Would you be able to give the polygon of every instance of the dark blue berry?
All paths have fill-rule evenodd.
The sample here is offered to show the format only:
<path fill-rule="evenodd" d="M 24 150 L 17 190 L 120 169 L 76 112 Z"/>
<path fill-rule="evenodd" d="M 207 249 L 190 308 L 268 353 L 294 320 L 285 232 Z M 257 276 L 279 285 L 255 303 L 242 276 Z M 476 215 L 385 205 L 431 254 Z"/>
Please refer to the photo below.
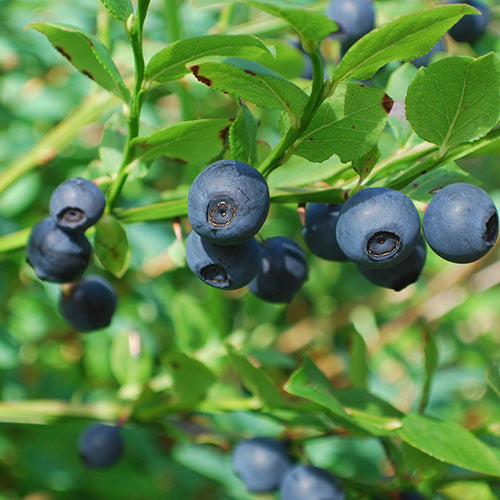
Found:
<path fill-rule="evenodd" d="M 385 268 L 392 267 L 406 259 L 416 246 L 420 235 L 420 219 L 417 211 L 411 200 L 405 195 L 399 191 L 387 188 L 367 188 L 353 195 L 347 202 L 343 204 L 337 224 L 336 233 L 338 243 L 345 255 L 359 266 L 369 268 Z"/>
<path fill-rule="evenodd" d="M 83 274 L 89 263 L 92 251 L 92 247 L 83 233 L 70 233 L 63 230 L 58 226 L 54 218 L 48 216 L 33 227 L 28 240 L 26 250 L 26 260 L 33 268 L 38 278 L 42 280 L 57 283 L 65 283 L 75 281 Z"/>
<path fill-rule="evenodd" d="M 336 234 L 336 227 L 342 204 L 333 204 L 311 203 L 306 207 L 305 221 L 305 225 L 302 231 L 303 238 L 307 246 L 312 253 L 326 260 L 339 261 L 344 261 L 348 260 L 340 248 L 337 241 Z"/>
<path fill-rule="evenodd" d="M 68 323 L 76 329 L 82 331 L 91 331 L 100 329 L 109 326 L 117 305 L 117 295 L 113 286 L 105 279 L 96 275 L 90 275 L 83 278 L 72 285 L 69 290 L 62 293 L 59 302 L 61 313 Z"/>
<path fill-rule="evenodd" d="M 422 66 L 427 67 L 430 63 L 436 53 L 441 52 L 446 52 L 446 45 L 442 37 L 433 47 L 428 53 L 422 56 L 418 57 L 411 61 L 413 65 L 417 67 L 417 68 Z"/>
<path fill-rule="evenodd" d="M 326 11 L 327 16 L 338 25 L 340 32 L 344 39 L 352 44 L 367 33 L 374 29 L 375 23 L 375 13 L 372 0 L 331 0 Z"/>
<path fill-rule="evenodd" d="M 279 303 L 291 301 L 308 277 L 308 267 L 306 254 L 300 246 L 293 240 L 284 236 L 274 236 L 260 243 L 261 255 L 260 269 L 254 279 L 248 285 L 251 292 L 263 300 Z"/>
<path fill-rule="evenodd" d="M 424 236 L 432 250 L 446 260 L 458 263 L 468 263 L 477 260 L 486 254 L 494 245 L 498 235 L 498 215 L 497 210 L 491 198 L 486 191 L 476 186 L 466 183 L 455 183 L 441 189 L 434 195 L 425 212 L 422 223 Z"/>
<path fill-rule="evenodd" d="M 246 285 L 256 274 L 260 265 L 260 254 L 259 245 L 254 238 L 237 245 L 217 245 L 199 236 L 196 232 L 192 231 L 189 235 L 186 242 L 186 259 L 188 266 L 197 277 L 210 286 L 227 290 L 237 289 Z"/>
<path fill-rule="evenodd" d="M 103 468 L 108 467 L 116 463 L 122 455 L 123 451 L 123 442 L 119 428 L 115 426 L 102 424 L 92 424 L 84 429 L 79 437 L 78 444 L 78 451 L 81 458 L 85 465 L 90 468 Z"/>
<path fill-rule="evenodd" d="M 267 216 L 270 204 L 269 191 L 267 184 L 263 176 L 254 168 L 242 162 L 231 160 L 222 160 L 214 163 L 203 170 L 195 179 L 190 188 L 188 196 L 188 217 L 194 231 L 204 238 L 220 245 L 235 245 L 251 239 L 261 227 Z"/>
<path fill-rule="evenodd" d="M 424 500 L 424 498 L 420 493 L 415 490 L 407 490 L 400 493 L 400 499 L 403 500 Z"/>
<path fill-rule="evenodd" d="M 239 442 L 232 451 L 231 461 L 233 470 L 242 480 L 249 491 L 255 493 L 261 493 L 270 492 L 278 488 L 282 478 L 285 472 L 290 465 L 290 460 L 282 443 L 274 439 L 266 437 L 257 437 Z"/>
<path fill-rule="evenodd" d="M 425 240 L 421 237 L 415 248 L 405 260 L 397 264 L 393 267 L 382 269 L 369 269 L 358 266 L 359 272 L 368 280 L 375 285 L 386 288 L 392 289 L 396 291 L 400 291 L 417 281 L 423 269 L 426 258 L 426 245 Z"/>
<path fill-rule="evenodd" d="M 97 222 L 104 212 L 105 206 L 105 199 L 103 194 L 97 186 L 92 182 L 86 179 L 75 177 L 69 179 L 62 183 L 54 190 L 50 199 L 49 206 L 50 214 L 57 220 L 57 224 L 62 228 L 66 230 L 83 231 Z"/>
<path fill-rule="evenodd" d="M 455 40 L 461 42 L 473 43 L 485 33 L 490 20 L 490 12 L 489 7 L 485 3 L 474 1 L 455 0 L 448 3 L 465 3 L 477 9 L 480 13 L 479 15 L 475 14 L 469 14 L 462 17 L 449 31 L 450 36 Z"/>
<path fill-rule="evenodd" d="M 280 488 L 281 500 L 344 500 L 345 494 L 342 488 L 337 481 L 327 470 L 313 466 L 297 465 L 288 469 L 283 478 Z"/>

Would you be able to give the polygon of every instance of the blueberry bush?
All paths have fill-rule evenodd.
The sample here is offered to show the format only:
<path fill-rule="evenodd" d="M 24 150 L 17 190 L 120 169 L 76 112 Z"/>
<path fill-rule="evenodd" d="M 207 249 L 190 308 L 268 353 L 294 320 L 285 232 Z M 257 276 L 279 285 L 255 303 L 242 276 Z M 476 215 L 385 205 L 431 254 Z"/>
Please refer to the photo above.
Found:
<path fill-rule="evenodd" d="M 492 500 L 500 497 L 500 272 L 497 247 L 500 188 L 500 5 L 494 0 L 477 2 L 365 0 L 74 0 L 4 1 L 0 25 L 0 146 L 0 500 L 104 499 L 371 500 L 375 499 Z"/>

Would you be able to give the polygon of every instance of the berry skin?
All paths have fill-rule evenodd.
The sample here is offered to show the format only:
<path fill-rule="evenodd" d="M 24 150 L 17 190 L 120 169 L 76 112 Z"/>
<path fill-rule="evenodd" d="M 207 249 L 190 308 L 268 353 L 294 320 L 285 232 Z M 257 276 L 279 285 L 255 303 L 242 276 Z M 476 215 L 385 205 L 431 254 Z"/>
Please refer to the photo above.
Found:
<path fill-rule="evenodd" d="M 105 199 L 103 194 L 97 186 L 91 181 L 79 177 L 75 177 L 67 180 L 59 185 L 52 193 L 49 203 L 49 207 L 50 213 L 57 221 L 58 226 L 69 231 L 83 231 L 97 222 L 104 212 L 105 206 Z"/>
<path fill-rule="evenodd" d="M 337 241 L 336 234 L 336 227 L 342 204 L 334 204 L 312 203 L 306 207 L 305 221 L 305 225 L 302 231 L 303 238 L 307 246 L 312 253 L 321 258 L 334 261 L 344 261 L 348 260 L 340 248 Z"/>
<path fill-rule="evenodd" d="M 58 227 L 54 218 L 48 216 L 33 227 L 29 237 L 26 249 L 26 260 L 33 268 L 38 278 L 45 281 L 57 283 L 66 283 L 74 281 L 82 275 L 89 263 L 92 251 L 92 247 L 83 233 L 69 233 Z"/>
<path fill-rule="evenodd" d="M 266 437 L 257 437 L 239 442 L 232 451 L 231 459 L 232 467 L 235 472 L 242 480 L 249 492 L 260 493 L 270 492 L 278 488 L 284 474 L 290 465 L 290 460 L 283 445 L 278 441 L 274 439 Z"/>
<path fill-rule="evenodd" d="M 105 279 L 96 275 L 90 275 L 81 279 L 72 286 L 67 293 L 62 293 L 60 299 L 59 304 L 61 312 L 66 321 L 77 330 L 84 331 L 91 331 L 100 329 L 109 326 L 117 305 L 117 295 L 113 286 Z"/>
<path fill-rule="evenodd" d="M 426 258 L 426 244 L 424 238 L 420 237 L 419 241 L 414 249 L 406 259 L 393 267 L 382 269 L 370 269 L 358 267 L 359 272 L 369 281 L 375 285 L 386 288 L 392 289 L 396 291 L 400 291 L 417 281 L 423 269 Z"/>
<path fill-rule="evenodd" d="M 84 429 L 79 437 L 78 444 L 78 451 L 81 458 L 85 465 L 90 468 L 106 468 L 116 463 L 122 455 L 123 451 L 123 442 L 119 428 L 115 426 L 102 424 L 92 424 Z"/>
<path fill-rule="evenodd" d="M 411 200 L 405 195 L 399 191 L 387 188 L 366 188 L 353 195 L 342 207 L 337 224 L 336 233 L 338 244 L 347 257 L 361 267 L 381 269 L 392 267 L 406 259 L 416 246 L 420 235 L 420 219 L 417 211 Z"/>
<path fill-rule="evenodd" d="M 341 487 L 336 480 L 327 470 L 313 466 L 297 465 L 288 469 L 283 478 L 280 488 L 281 500 L 344 500 L 345 494 Z"/>
<path fill-rule="evenodd" d="M 338 25 L 339 31 L 345 38 L 349 46 L 370 31 L 374 29 L 375 25 L 375 12 L 372 0 L 331 0 L 326 11 L 326 15 Z"/>
<path fill-rule="evenodd" d="M 188 217 L 194 231 L 204 238 L 219 245 L 233 245 L 242 243 L 251 239 L 257 232 L 263 224 L 267 216 L 270 204 L 269 191 L 267 184 L 263 176 L 254 168 L 242 162 L 231 160 L 220 160 L 207 167 L 195 178 L 190 188 L 188 196 Z"/>
<path fill-rule="evenodd" d="M 428 53 L 422 56 L 418 57 L 411 61 L 414 66 L 418 68 L 422 66 L 427 67 L 430 63 L 436 53 L 441 52 L 446 52 L 446 46 L 445 42 L 442 37 L 433 47 Z"/>
<path fill-rule="evenodd" d="M 199 236 L 195 231 L 191 231 L 186 242 L 186 259 L 188 266 L 194 274 L 206 284 L 220 289 L 231 290 L 241 288 L 249 283 L 256 274 L 260 265 L 260 252 L 259 245 L 254 238 L 237 245 L 217 245 Z"/>
<path fill-rule="evenodd" d="M 263 300 L 276 303 L 290 302 L 306 280 L 308 276 L 308 268 L 306 255 L 302 248 L 293 240 L 284 236 L 274 236 L 260 243 L 261 257 L 260 269 L 255 277 L 248 285 L 251 292 Z"/>
<path fill-rule="evenodd" d="M 450 36 L 456 41 L 461 42 L 473 43 L 485 33 L 490 20 L 490 13 L 489 8 L 485 3 L 473 1 L 454 0 L 448 3 L 465 3 L 477 9 L 482 14 L 469 14 L 462 17 L 449 31 Z"/>
<path fill-rule="evenodd" d="M 444 259 L 456 263 L 467 263 L 475 261 L 482 257 L 493 247 L 498 235 L 498 215 L 496 207 L 487 192 L 476 186 L 466 183 L 456 183 L 444 187 L 435 194 L 428 206 L 424 215 L 422 224 L 424 236 L 432 250 Z"/>

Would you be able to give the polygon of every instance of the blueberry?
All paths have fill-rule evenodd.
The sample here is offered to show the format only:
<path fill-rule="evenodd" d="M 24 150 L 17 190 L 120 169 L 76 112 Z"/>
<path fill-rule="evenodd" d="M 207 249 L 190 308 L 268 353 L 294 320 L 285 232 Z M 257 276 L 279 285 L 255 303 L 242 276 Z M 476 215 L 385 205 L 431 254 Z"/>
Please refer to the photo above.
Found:
<path fill-rule="evenodd" d="M 476 186 L 466 183 L 454 183 L 443 188 L 434 195 L 425 212 L 422 223 L 424 236 L 432 250 L 446 260 L 457 263 L 468 263 L 477 260 L 483 256 L 493 247 L 498 235 L 498 215 L 496 207 L 487 192 Z"/>
<path fill-rule="evenodd" d="M 274 236 L 260 243 L 261 257 L 260 269 L 254 279 L 248 285 L 251 292 L 266 301 L 279 303 L 291 301 L 308 277 L 308 268 L 306 255 L 302 248 L 293 240 L 284 236 Z"/>
<path fill-rule="evenodd" d="M 194 231 L 211 242 L 221 245 L 233 245 L 242 243 L 252 238 L 261 227 L 267 216 L 270 204 L 269 191 L 267 184 L 263 176 L 254 168 L 242 162 L 231 160 L 222 160 L 214 163 L 203 170 L 195 179 L 190 188 L 188 196 L 188 217 Z"/>
<path fill-rule="evenodd" d="M 205 283 L 214 287 L 229 290 L 237 289 L 246 285 L 256 274 L 260 265 L 260 254 L 259 245 L 254 238 L 237 245 L 217 245 L 199 236 L 196 232 L 192 231 L 187 238 L 186 247 L 186 259 L 188 266 L 194 274 Z"/>
<path fill-rule="evenodd" d="M 420 219 L 417 211 L 411 200 L 404 194 L 396 190 L 381 187 L 363 189 L 352 196 L 342 207 L 337 224 L 336 233 L 338 243 L 345 255 L 359 266 L 367 268 L 385 268 L 392 267 L 406 259 L 416 246 L 420 235 Z"/>
<path fill-rule="evenodd" d="M 375 25 L 375 13 L 372 0 L 331 0 L 326 11 L 326 15 L 338 25 L 341 34 L 345 40 L 350 42 L 350 45 L 370 31 L 374 29 Z"/>
<path fill-rule="evenodd" d="M 105 199 L 103 194 L 97 186 L 91 181 L 79 177 L 75 177 L 67 180 L 59 185 L 52 193 L 49 203 L 50 214 L 57 220 L 57 224 L 62 228 L 66 230 L 83 231 L 97 222 L 104 212 L 105 204 Z"/>
<path fill-rule="evenodd" d="M 83 233 L 69 233 L 58 227 L 56 221 L 51 217 L 47 217 L 33 227 L 28 240 L 26 250 L 26 260 L 33 267 L 38 278 L 42 280 L 57 283 L 65 283 L 74 281 L 82 275 L 89 263 L 92 251 L 92 247 Z"/>
<path fill-rule="evenodd" d="M 312 253 L 326 260 L 340 261 L 344 261 L 348 260 L 340 248 L 337 241 L 336 234 L 337 222 L 342 204 L 333 204 L 311 203 L 306 207 L 305 221 L 305 225 L 302 231 L 303 238 L 307 246 Z"/>
<path fill-rule="evenodd" d="M 485 3 L 479 2 L 473 0 L 469 1 L 461 0 L 454 0 L 447 3 L 465 3 L 477 9 L 482 14 L 469 14 L 462 17 L 449 31 L 450 36 L 456 41 L 461 42 L 473 43 L 485 33 L 490 20 L 490 12 L 489 7 Z"/>
<path fill-rule="evenodd" d="M 290 460 L 284 447 L 280 442 L 274 439 L 266 437 L 255 437 L 255 438 L 244 440 L 238 443 L 233 450 L 231 458 L 232 467 L 235 472 L 242 480 L 249 491 L 255 493 L 263 493 L 272 491 L 278 488 L 282 478 L 285 472 L 290 465 Z"/>
<path fill-rule="evenodd" d="M 367 280 L 376 285 L 382 287 L 392 289 L 396 291 L 401 291 L 412 283 L 416 282 L 420 275 L 424 266 L 426 258 L 426 244 L 424 238 L 420 237 L 419 241 L 414 249 L 407 258 L 393 267 L 382 269 L 368 269 L 358 266 L 358 270 Z"/>
<path fill-rule="evenodd" d="M 123 451 L 123 442 L 119 428 L 115 426 L 102 424 L 92 424 L 84 429 L 79 437 L 78 444 L 78 452 L 85 465 L 90 468 L 103 468 L 108 467 L 116 463 L 122 455 Z"/>
<path fill-rule="evenodd" d="M 400 499 L 403 500 L 424 500 L 424 498 L 420 493 L 415 490 L 406 490 L 400 493 Z"/>
<path fill-rule="evenodd" d="M 345 494 L 343 490 L 336 480 L 327 470 L 313 466 L 297 465 L 292 467 L 285 473 L 280 488 L 281 500 L 344 500 Z"/>
<path fill-rule="evenodd" d="M 417 67 L 417 68 L 422 66 L 427 67 L 430 63 L 436 53 L 441 52 L 446 52 L 446 45 L 442 37 L 433 47 L 428 53 L 422 56 L 418 57 L 411 61 L 413 65 Z"/>
<path fill-rule="evenodd" d="M 76 329 L 82 331 L 91 331 L 103 328 L 109 326 L 117 305 L 117 295 L 113 286 L 105 279 L 96 275 L 90 275 L 83 278 L 71 286 L 68 291 L 61 294 L 59 305 L 62 314 L 68 323 Z"/>

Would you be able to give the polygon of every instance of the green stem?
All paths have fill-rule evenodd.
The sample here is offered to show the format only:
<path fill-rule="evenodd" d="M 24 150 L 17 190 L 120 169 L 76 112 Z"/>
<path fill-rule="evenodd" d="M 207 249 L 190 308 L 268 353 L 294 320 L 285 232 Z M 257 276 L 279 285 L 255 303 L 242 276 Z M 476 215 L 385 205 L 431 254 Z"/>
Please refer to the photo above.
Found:
<path fill-rule="evenodd" d="M 263 176 L 267 176 L 284 162 L 291 153 L 291 148 L 295 142 L 302 134 L 306 130 L 319 106 L 323 101 L 325 97 L 323 94 L 324 84 L 324 73 L 323 62 L 318 48 L 317 50 L 309 54 L 311 59 L 313 71 L 313 80 L 311 93 L 303 112 L 297 124 L 293 124 L 293 120 L 297 117 L 292 116 L 292 125 L 277 145 L 260 166 L 259 169 Z"/>

